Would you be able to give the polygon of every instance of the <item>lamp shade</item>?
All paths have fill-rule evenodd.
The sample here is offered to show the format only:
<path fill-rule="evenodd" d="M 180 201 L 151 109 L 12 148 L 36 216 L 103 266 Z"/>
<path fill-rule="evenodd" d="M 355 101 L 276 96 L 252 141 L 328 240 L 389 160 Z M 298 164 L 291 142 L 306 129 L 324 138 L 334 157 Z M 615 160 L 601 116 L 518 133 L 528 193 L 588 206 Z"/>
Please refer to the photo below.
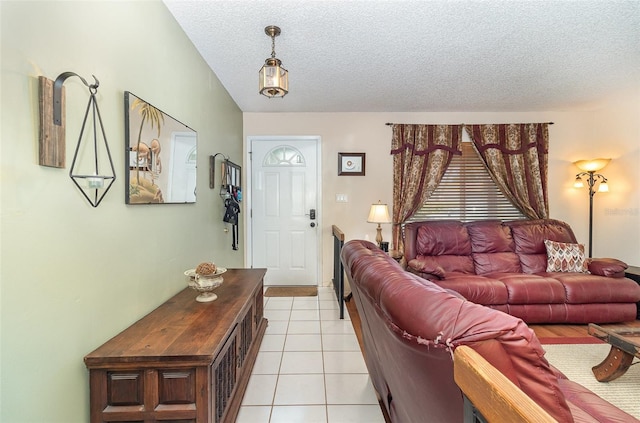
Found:
<path fill-rule="evenodd" d="M 582 171 L 587 172 L 595 172 L 599 171 L 605 167 L 609 163 L 611 159 L 599 158 L 598 159 L 584 160 L 580 160 L 573 163 Z"/>
<path fill-rule="evenodd" d="M 573 187 L 576 188 L 583 188 L 584 186 L 584 184 L 582 180 L 579 176 L 577 176 L 574 182 Z"/>
<path fill-rule="evenodd" d="M 598 192 L 609 192 L 608 184 L 606 180 L 605 180 L 601 182 L 598 188 Z"/>
<path fill-rule="evenodd" d="M 380 202 L 377 204 L 372 204 L 370 210 L 369 216 L 368 217 L 367 222 L 372 223 L 391 223 L 391 220 L 387 204 L 381 204 Z"/>
<path fill-rule="evenodd" d="M 280 60 L 276 58 L 267 58 L 264 65 L 259 72 L 259 93 L 271 98 L 276 97 L 284 97 L 288 92 L 288 72 L 282 65 Z"/>

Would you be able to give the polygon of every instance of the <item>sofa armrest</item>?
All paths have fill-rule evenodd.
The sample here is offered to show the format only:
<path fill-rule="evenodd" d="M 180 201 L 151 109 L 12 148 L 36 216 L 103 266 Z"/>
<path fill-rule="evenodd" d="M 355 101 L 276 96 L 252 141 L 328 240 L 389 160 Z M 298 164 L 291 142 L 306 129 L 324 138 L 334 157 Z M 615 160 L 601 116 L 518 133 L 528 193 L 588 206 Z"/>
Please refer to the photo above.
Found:
<path fill-rule="evenodd" d="M 590 273 L 597 275 L 616 278 L 621 278 L 625 276 L 625 271 L 629 265 L 617 259 L 611 258 L 593 258 L 588 263 L 588 269 Z"/>
<path fill-rule="evenodd" d="M 423 257 L 419 258 L 413 259 L 407 262 L 407 268 L 411 270 L 413 274 L 414 273 L 427 279 L 440 280 L 445 278 L 445 271 L 433 258 L 429 257 Z"/>
<path fill-rule="evenodd" d="M 409 266 L 406 266 L 405 270 L 410 273 L 418 276 L 423 279 L 431 281 L 436 281 L 444 279 L 434 274 L 419 271 Z"/>
<path fill-rule="evenodd" d="M 507 422 L 558 422 L 522 391 L 471 347 L 461 345 L 454 350 L 454 380 L 465 395 L 488 421 Z"/>

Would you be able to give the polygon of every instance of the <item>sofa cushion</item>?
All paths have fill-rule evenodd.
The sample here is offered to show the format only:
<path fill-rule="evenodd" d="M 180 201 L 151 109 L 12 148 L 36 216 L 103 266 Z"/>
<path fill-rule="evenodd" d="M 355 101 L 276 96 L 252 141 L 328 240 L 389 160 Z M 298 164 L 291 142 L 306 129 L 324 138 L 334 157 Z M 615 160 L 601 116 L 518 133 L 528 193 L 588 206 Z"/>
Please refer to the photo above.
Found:
<path fill-rule="evenodd" d="M 502 272 L 507 273 L 521 273 L 521 268 L 520 261 L 517 255 L 512 252 L 500 252 L 498 253 L 473 253 L 472 256 L 474 265 L 475 273 L 479 275 L 484 275 L 488 273 Z"/>
<path fill-rule="evenodd" d="M 461 222 L 455 221 L 438 221 L 420 226 L 417 232 L 416 255 L 431 256 L 454 255 L 463 256 L 469 256 L 471 253 L 471 245 L 467 231 Z"/>
<path fill-rule="evenodd" d="M 543 273 L 538 275 L 554 278 L 559 281 L 563 286 L 566 293 L 566 303 L 571 304 L 580 304 L 601 303 L 605 304 L 616 303 L 633 303 L 637 301 L 638 288 L 637 284 L 629 284 L 630 280 L 626 278 L 611 278 L 603 276 L 581 273 L 575 273 L 560 272 L 556 273 Z"/>
<path fill-rule="evenodd" d="M 483 221 L 470 222 L 465 224 L 471 243 L 472 253 L 490 253 L 513 252 L 515 248 L 510 229 L 502 224 L 502 222 L 497 220 Z"/>
<path fill-rule="evenodd" d="M 505 222 L 511 229 L 513 239 L 516 247 L 515 251 L 519 254 L 528 254 L 547 253 L 544 244 L 544 240 L 547 239 L 560 242 L 575 243 L 576 239 L 570 227 L 566 223 L 551 219 L 540 219 L 538 220 L 526 220 Z"/>
<path fill-rule="evenodd" d="M 465 224 L 470 239 L 473 259 L 476 274 L 481 275 L 494 272 L 521 272 L 521 268 L 518 256 L 514 252 L 514 244 L 511 235 L 510 229 L 502 224 L 501 221 L 493 220 L 489 221 L 482 221 L 470 222 Z"/>
<path fill-rule="evenodd" d="M 474 303 L 484 305 L 494 305 L 507 304 L 508 298 L 508 293 L 504 283 L 498 280 L 476 275 L 472 275 L 455 272 L 447 273 L 445 280 L 432 281 L 442 288 L 458 292 L 466 299 Z"/>
<path fill-rule="evenodd" d="M 547 260 L 546 252 L 538 254 L 518 254 L 523 273 L 530 274 L 537 274 L 541 272 L 546 272 Z"/>
<path fill-rule="evenodd" d="M 558 242 L 550 240 L 545 240 L 544 242 L 547 254 L 547 272 L 575 272 L 588 273 L 587 263 L 585 260 L 584 245 L 580 244 Z"/>
<path fill-rule="evenodd" d="M 520 258 L 523 273 L 537 273 L 546 271 L 546 248 L 544 244 L 544 240 L 549 240 L 568 243 L 576 243 L 575 236 L 569 225 L 564 222 L 551 219 L 541 219 L 537 220 L 520 220 L 507 222 L 503 223 L 510 228 L 515 247 L 515 252 Z"/>
<path fill-rule="evenodd" d="M 554 277 L 519 273 L 500 273 L 484 275 L 500 281 L 505 285 L 508 295 L 508 304 L 553 304 L 566 302 L 566 295 L 565 288 L 561 282 Z"/>

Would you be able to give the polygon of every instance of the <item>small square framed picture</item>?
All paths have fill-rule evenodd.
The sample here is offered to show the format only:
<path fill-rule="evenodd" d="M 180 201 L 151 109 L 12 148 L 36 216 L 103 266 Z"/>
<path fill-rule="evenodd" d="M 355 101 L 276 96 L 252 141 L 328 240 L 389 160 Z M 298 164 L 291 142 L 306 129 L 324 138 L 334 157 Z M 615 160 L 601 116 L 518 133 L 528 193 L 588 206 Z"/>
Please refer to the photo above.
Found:
<path fill-rule="evenodd" d="M 338 176 L 365 176 L 365 153 L 338 153 Z"/>

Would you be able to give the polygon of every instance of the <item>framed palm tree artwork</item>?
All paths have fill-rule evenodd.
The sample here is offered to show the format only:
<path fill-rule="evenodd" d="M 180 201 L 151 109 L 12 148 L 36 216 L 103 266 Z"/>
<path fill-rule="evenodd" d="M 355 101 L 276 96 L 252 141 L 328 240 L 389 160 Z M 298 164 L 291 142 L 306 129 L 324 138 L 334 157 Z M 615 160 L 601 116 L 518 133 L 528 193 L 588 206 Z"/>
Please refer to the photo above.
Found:
<path fill-rule="evenodd" d="M 127 204 L 196 203 L 196 178 L 197 134 L 194 130 L 142 99 L 127 91 L 124 96 L 125 110 L 125 179 L 126 183 L 125 200 Z"/>

